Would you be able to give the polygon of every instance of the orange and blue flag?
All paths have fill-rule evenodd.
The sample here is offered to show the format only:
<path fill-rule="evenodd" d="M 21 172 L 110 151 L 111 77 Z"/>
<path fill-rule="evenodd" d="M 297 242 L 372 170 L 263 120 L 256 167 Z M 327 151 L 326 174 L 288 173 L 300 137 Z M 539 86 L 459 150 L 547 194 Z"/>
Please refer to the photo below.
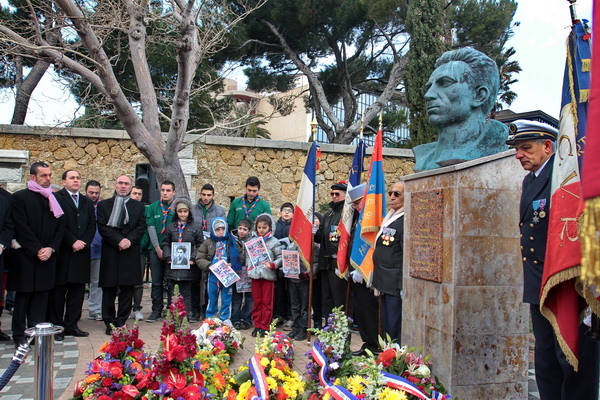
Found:
<path fill-rule="evenodd" d="M 313 260 L 313 231 L 312 231 L 314 215 L 316 172 L 318 168 L 320 149 L 316 141 L 312 143 L 309 150 L 301 181 L 293 218 L 290 228 L 289 237 L 296 245 L 298 249 L 300 258 L 305 265 L 308 271 L 312 271 L 310 267 Z"/>
<path fill-rule="evenodd" d="M 382 151 L 383 134 L 382 129 L 380 124 L 372 154 L 367 185 L 366 194 L 363 200 L 363 206 L 361 210 L 354 237 L 350 259 L 352 266 L 361 273 L 368 285 L 370 285 L 373 266 L 372 255 L 377 234 L 379 230 L 385 215 L 385 187 Z"/>
<path fill-rule="evenodd" d="M 345 202 L 339 227 L 340 233 L 337 256 L 338 269 L 340 278 L 344 278 L 348 272 L 349 260 L 349 256 L 348 252 L 351 232 L 355 212 L 352 199 L 350 195 L 352 188 L 358 186 L 361 182 L 361 177 L 364 170 L 364 159 L 366 152 L 366 146 L 361 138 L 355 151 L 348 182 L 348 190 L 346 191 Z"/>

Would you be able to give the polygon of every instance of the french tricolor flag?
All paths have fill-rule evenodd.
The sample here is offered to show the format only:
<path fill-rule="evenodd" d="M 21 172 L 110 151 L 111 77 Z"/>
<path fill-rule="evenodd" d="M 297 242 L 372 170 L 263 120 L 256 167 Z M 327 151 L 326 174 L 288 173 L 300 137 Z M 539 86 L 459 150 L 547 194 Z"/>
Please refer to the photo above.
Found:
<path fill-rule="evenodd" d="M 313 246 L 313 234 L 312 229 L 313 225 L 316 182 L 316 172 L 318 169 L 318 163 L 320 155 L 320 149 L 316 141 L 311 144 L 300 185 L 298 196 L 290 229 L 289 238 L 295 243 L 298 248 L 300 258 L 310 272 L 311 268 Z"/>

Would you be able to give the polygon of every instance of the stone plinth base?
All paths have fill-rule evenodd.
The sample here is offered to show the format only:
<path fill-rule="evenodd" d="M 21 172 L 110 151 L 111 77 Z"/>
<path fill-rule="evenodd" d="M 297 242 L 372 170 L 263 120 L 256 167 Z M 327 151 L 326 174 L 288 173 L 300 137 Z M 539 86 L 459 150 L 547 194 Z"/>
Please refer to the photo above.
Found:
<path fill-rule="evenodd" d="M 514 150 L 436 170 L 405 176 L 404 298 L 403 307 L 402 342 L 410 346 L 423 346 L 425 352 L 431 354 L 435 373 L 453 397 L 464 399 L 527 399 L 528 341 L 529 324 L 528 309 L 522 302 L 522 264 L 520 259 L 518 223 L 521 182 L 525 173 L 514 157 Z"/>

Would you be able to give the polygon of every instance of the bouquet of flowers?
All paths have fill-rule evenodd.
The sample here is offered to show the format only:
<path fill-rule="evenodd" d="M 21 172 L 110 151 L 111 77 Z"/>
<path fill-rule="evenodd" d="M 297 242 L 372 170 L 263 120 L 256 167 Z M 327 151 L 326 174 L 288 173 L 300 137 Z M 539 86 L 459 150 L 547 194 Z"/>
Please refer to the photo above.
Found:
<path fill-rule="evenodd" d="M 229 380 L 226 400 L 246 400 L 251 399 L 255 396 L 259 396 L 264 400 L 300 399 L 304 391 L 304 383 L 298 373 L 292 370 L 293 350 L 292 341 L 280 332 L 274 332 L 274 324 L 264 337 L 257 340 L 256 353 L 248 363 L 240 368 L 237 375 Z"/>
<path fill-rule="evenodd" d="M 159 399 L 176 400 L 180 399 L 191 400 L 201 400 L 209 398 L 208 388 L 204 387 L 204 377 L 201 370 L 201 363 L 194 358 L 198 350 L 196 339 L 188 326 L 183 298 L 176 291 L 161 330 L 161 343 L 159 352 L 154 360 L 151 374 L 148 378 L 151 383 L 151 389 L 147 395 L 147 399 Z"/>
<path fill-rule="evenodd" d="M 102 400 L 117 399 L 126 400 L 138 398 L 144 395 L 148 389 L 146 378 L 150 370 L 150 360 L 143 350 L 144 343 L 139 337 L 139 331 L 137 327 L 130 330 L 126 327 L 114 329 L 110 341 L 103 344 L 100 349 L 100 355 L 90 363 L 85 379 L 78 383 L 74 395 L 74 399 L 87 399 Z"/>
<path fill-rule="evenodd" d="M 315 334 L 316 338 L 313 348 L 318 346 L 324 357 L 323 362 L 327 365 L 325 379 L 331 384 L 335 383 L 336 378 L 349 375 L 343 368 L 344 360 L 350 360 L 351 354 L 349 343 L 350 327 L 352 320 L 346 316 L 341 307 L 332 309 L 332 313 L 328 318 L 326 326 L 322 329 L 310 329 Z M 306 364 L 306 373 L 311 392 L 321 389 L 319 376 L 322 366 L 314 359 Z M 315 351 L 309 351 L 305 354 L 311 358 Z"/>
<path fill-rule="evenodd" d="M 386 342 L 380 338 L 380 345 L 383 351 L 378 356 L 375 361 L 381 367 L 383 372 L 393 376 L 400 377 L 414 385 L 418 390 L 431 398 L 440 399 L 448 399 L 452 397 L 445 394 L 446 390 L 437 377 L 432 375 L 431 368 L 430 355 L 422 355 L 423 349 L 419 349 L 418 353 L 415 353 L 416 347 L 409 348 L 395 343 L 388 337 Z M 407 399 L 418 399 L 421 398 L 412 394 L 407 389 Z"/>
<path fill-rule="evenodd" d="M 240 334 L 239 331 L 234 328 L 229 321 L 222 321 L 217 318 L 207 318 L 202 323 L 198 329 L 191 332 L 196 336 L 199 348 L 211 350 L 216 353 L 223 351 L 232 356 L 238 352 L 240 348 L 243 348 L 243 339 Z"/>
<path fill-rule="evenodd" d="M 212 350 L 200 349 L 194 358 L 200 363 L 200 369 L 204 377 L 204 385 L 208 388 L 208 392 L 221 398 L 225 391 L 227 385 L 227 381 L 231 375 L 229 368 L 231 357 L 226 351 L 220 351 L 215 354 Z"/>

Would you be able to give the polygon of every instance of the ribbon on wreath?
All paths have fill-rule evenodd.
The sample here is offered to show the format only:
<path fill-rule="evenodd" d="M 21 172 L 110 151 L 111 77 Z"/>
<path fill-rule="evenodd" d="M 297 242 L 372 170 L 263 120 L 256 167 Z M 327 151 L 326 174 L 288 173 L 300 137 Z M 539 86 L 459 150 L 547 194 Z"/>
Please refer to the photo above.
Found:
<path fill-rule="evenodd" d="M 254 381 L 255 386 L 257 390 L 257 396 L 252 397 L 252 400 L 268 400 L 269 396 L 268 390 L 268 386 L 264 369 L 261 364 L 261 355 L 255 354 L 250 360 L 249 364 L 249 368 Z"/>
<path fill-rule="evenodd" d="M 319 372 L 319 380 L 321 384 L 324 388 L 324 392 L 329 394 L 333 399 L 340 400 L 358 400 L 358 398 L 345 388 L 335 385 L 330 384 L 327 379 L 326 376 L 329 366 L 328 368 L 327 360 L 320 347 L 320 344 L 316 341 L 315 341 L 312 348 L 312 355 L 314 360 L 321 368 Z"/>
<path fill-rule="evenodd" d="M 386 372 L 382 372 L 385 381 L 385 385 L 394 389 L 401 390 L 407 393 L 417 397 L 423 400 L 448 400 L 452 398 L 449 394 L 443 394 L 436 391 L 432 391 L 432 398 L 428 397 L 425 393 L 421 392 L 413 383 L 406 379 L 396 375 Z"/>

